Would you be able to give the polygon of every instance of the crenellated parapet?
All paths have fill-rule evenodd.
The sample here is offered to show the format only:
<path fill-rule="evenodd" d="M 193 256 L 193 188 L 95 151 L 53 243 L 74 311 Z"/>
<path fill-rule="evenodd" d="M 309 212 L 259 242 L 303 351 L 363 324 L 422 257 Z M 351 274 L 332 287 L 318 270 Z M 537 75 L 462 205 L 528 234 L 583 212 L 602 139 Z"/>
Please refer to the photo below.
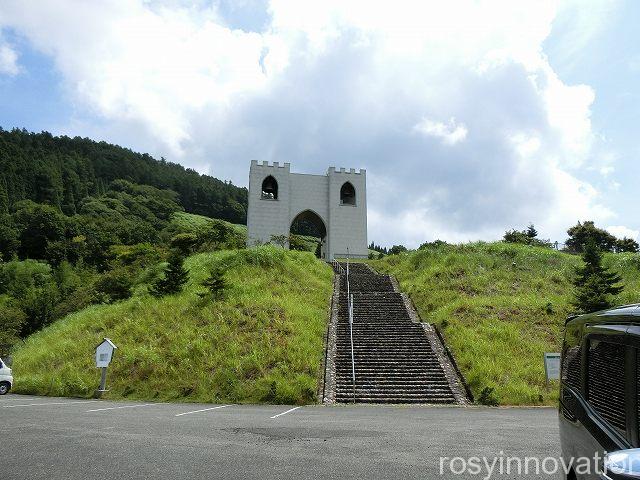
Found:
<path fill-rule="evenodd" d="M 332 166 L 328 168 L 327 174 L 330 175 L 338 173 L 343 174 L 347 174 L 362 175 L 366 174 L 366 170 L 364 169 L 360 169 L 357 172 L 355 168 L 350 168 L 348 171 L 343 167 L 336 169 L 337 168 Z"/>
<path fill-rule="evenodd" d="M 288 173 L 290 172 L 290 163 L 284 162 L 286 163 L 280 164 L 279 162 L 275 162 L 271 163 L 267 161 L 258 162 L 257 160 L 251 160 L 251 168 L 272 169 L 277 169 L 283 172 Z"/>

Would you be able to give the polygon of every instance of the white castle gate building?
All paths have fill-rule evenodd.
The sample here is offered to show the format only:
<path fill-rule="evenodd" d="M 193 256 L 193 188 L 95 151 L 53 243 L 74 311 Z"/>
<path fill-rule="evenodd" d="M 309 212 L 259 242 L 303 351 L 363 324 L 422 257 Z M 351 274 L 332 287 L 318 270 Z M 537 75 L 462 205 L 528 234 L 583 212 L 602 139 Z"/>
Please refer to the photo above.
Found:
<path fill-rule="evenodd" d="M 301 222 L 314 225 L 317 236 L 322 239 L 320 257 L 327 260 L 346 257 L 357 258 L 368 258 L 367 237 L 366 174 L 364 169 L 357 170 L 330 167 L 325 175 L 318 175 L 291 173 L 289 163 L 280 164 L 276 161 L 271 165 L 267 162 L 259 163 L 253 159 L 250 169 L 247 225 L 248 229 L 247 242 L 248 247 L 270 242 L 273 236 L 289 236 L 293 227 Z"/>

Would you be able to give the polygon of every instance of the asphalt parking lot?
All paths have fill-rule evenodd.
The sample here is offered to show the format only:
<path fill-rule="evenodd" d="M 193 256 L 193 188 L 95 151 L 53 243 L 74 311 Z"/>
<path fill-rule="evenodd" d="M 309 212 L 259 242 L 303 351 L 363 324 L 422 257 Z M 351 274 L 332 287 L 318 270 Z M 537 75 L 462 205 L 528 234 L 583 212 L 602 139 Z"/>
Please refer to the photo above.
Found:
<path fill-rule="evenodd" d="M 441 457 L 559 457 L 557 414 L 554 409 L 513 409 L 382 406 L 320 406 L 226 405 L 97 401 L 15 395 L 0 396 L 0 478 L 5 479 L 183 479 L 187 478 L 226 479 L 290 479 L 447 478 L 486 478 L 487 472 L 454 474 L 448 468 L 449 460 L 440 461 Z M 490 478 L 562 478 L 562 475 L 499 475 L 496 469 Z M 458 470 L 464 465 L 459 462 L 453 466 Z"/>

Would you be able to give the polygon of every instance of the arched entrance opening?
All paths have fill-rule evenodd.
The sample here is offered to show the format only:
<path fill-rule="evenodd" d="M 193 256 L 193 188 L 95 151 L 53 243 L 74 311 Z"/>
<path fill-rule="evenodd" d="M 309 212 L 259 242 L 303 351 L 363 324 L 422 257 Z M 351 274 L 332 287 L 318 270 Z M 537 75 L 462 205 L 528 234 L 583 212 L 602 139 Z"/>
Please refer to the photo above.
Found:
<path fill-rule="evenodd" d="M 290 249 L 298 250 L 311 251 L 315 252 L 316 257 L 323 259 L 325 258 L 326 237 L 327 233 L 325 224 L 321 217 L 311 210 L 305 210 L 297 215 L 292 222 L 290 228 Z"/>

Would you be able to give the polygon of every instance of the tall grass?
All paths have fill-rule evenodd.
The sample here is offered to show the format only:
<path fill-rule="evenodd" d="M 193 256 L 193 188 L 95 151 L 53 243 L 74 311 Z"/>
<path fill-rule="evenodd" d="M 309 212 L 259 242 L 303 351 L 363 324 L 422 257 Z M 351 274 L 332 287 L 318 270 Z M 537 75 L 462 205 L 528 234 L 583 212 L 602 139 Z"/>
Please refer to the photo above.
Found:
<path fill-rule="evenodd" d="M 201 254 L 190 257 L 185 265 L 189 270 L 190 280 L 183 293 L 158 299 L 141 292 L 128 301 L 112 305 L 93 306 L 63 319 L 31 337 L 14 352 L 15 391 L 21 393 L 89 397 L 98 385 L 99 371 L 94 367 L 93 349 L 105 336 L 111 338 L 118 348 L 108 374 L 108 398 L 218 402 L 310 403 L 314 401 L 323 350 L 323 335 L 328 317 L 332 273 L 329 267 L 309 253 L 285 251 L 274 247 L 262 247 L 255 249 Z M 199 285 L 215 264 L 224 267 L 229 286 L 223 299 L 218 301 L 202 298 L 196 294 L 205 290 Z"/>
<path fill-rule="evenodd" d="M 176 212 L 172 214 L 170 222 L 170 228 L 182 232 L 196 232 L 198 229 L 214 222 L 222 222 L 227 224 L 234 228 L 238 232 L 246 235 L 247 229 L 246 225 L 236 224 L 217 219 L 213 219 L 205 216 L 183 212 Z"/>
<path fill-rule="evenodd" d="M 424 320 L 438 325 L 477 398 L 483 393 L 501 404 L 518 405 L 553 404 L 557 399 L 557 385 L 545 385 L 543 353 L 560 351 L 564 321 L 572 309 L 570 305 L 573 297 L 572 281 L 575 269 L 581 262 L 580 257 L 543 248 L 500 243 L 474 243 L 462 245 L 445 245 L 388 257 L 370 262 L 376 269 L 396 275 L 403 291 L 410 294 Z M 606 254 L 604 263 L 619 272 L 623 277 L 626 287 L 617 300 L 621 303 L 640 302 L 640 254 Z"/>

